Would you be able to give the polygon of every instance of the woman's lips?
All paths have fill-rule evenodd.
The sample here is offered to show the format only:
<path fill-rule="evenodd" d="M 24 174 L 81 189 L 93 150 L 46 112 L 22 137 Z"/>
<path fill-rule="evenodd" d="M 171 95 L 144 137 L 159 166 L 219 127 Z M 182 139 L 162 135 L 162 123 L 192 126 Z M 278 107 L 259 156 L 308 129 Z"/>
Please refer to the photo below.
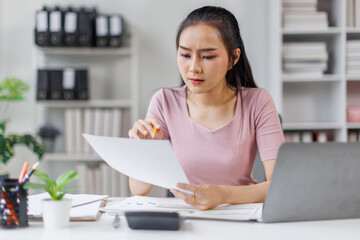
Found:
<path fill-rule="evenodd" d="M 205 81 L 200 79 L 194 78 L 189 78 L 189 81 L 193 84 L 198 85 L 196 84 L 200 84 Z"/>

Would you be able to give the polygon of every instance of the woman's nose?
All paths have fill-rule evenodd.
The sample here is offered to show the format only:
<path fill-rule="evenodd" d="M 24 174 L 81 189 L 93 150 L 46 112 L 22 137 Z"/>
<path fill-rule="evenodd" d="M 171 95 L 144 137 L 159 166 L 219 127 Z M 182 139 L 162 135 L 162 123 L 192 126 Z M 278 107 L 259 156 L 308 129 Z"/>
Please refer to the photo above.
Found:
<path fill-rule="evenodd" d="M 189 70 L 191 72 L 197 73 L 201 72 L 201 68 L 198 58 L 196 58 L 196 57 L 192 59 Z"/>

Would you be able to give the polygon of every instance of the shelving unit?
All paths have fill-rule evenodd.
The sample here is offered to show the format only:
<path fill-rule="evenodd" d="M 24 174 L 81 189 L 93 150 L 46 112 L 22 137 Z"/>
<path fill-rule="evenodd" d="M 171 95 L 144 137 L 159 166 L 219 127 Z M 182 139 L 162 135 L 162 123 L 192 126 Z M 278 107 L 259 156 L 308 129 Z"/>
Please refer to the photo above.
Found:
<path fill-rule="evenodd" d="M 283 118 L 283 127 L 285 132 L 300 131 L 325 131 L 330 132 L 333 136 L 333 141 L 347 141 L 349 129 L 360 129 L 360 124 L 347 123 L 346 116 L 346 109 L 349 105 L 360 105 L 360 76 L 346 76 L 346 44 L 347 40 L 355 39 L 360 40 L 360 28 L 348 28 L 346 24 L 346 17 L 347 1 L 343 0 L 318 0 L 317 11 L 326 11 L 328 15 L 329 26 L 328 29 L 315 30 L 316 29 L 284 29 L 282 22 L 282 0 L 275 0 L 268 4 L 271 5 L 269 18 L 272 18 L 268 25 L 271 29 L 270 35 L 270 47 L 275 48 L 269 52 L 271 55 L 269 60 L 273 67 L 270 72 L 271 82 L 269 89 L 273 97 L 279 111 Z M 282 70 L 282 44 L 291 42 L 325 42 L 327 50 L 329 52 L 328 67 L 323 77 L 313 76 L 302 77 L 283 75 Z"/>
<path fill-rule="evenodd" d="M 128 196 L 128 178 L 104 164 L 102 159 L 94 152 L 81 136 L 81 132 L 86 132 L 85 127 L 86 122 L 92 128 L 98 128 L 99 122 L 95 123 L 98 114 L 102 115 L 100 123 L 103 129 L 104 134 L 93 132 L 89 133 L 111 136 L 104 133 L 114 131 L 114 136 L 127 137 L 127 132 L 133 122 L 139 118 L 138 68 L 137 34 L 133 31 L 124 37 L 124 46 L 119 48 L 88 48 L 46 47 L 42 48 L 37 46 L 34 47 L 33 67 L 35 76 L 38 69 L 61 69 L 69 67 L 74 68 L 88 69 L 89 93 L 89 100 L 50 100 L 36 101 L 34 109 L 34 133 L 44 124 L 50 124 L 59 128 L 62 132 L 61 136 L 56 139 L 56 146 L 54 151 L 45 153 L 42 165 L 50 176 L 55 177 L 66 170 L 75 169 L 86 173 L 86 177 L 79 182 L 79 186 L 86 184 L 85 188 L 79 189 L 79 193 L 108 194 L 112 196 Z M 67 114 L 72 111 L 74 117 L 70 118 L 75 120 L 72 129 L 76 129 L 75 140 L 69 144 L 69 118 Z M 105 113 L 112 124 L 106 131 Z M 69 148 L 72 144 L 76 145 L 70 151 Z M 122 125 L 117 128 L 117 121 Z M 92 124 L 88 123 L 91 118 Z M 80 125 L 81 131 L 78 130 Z"/>
<path fill-rule="evenodd" d="M 123 110 L 123 120 L 122 133 L 125 137 L 126 130 L 130 128 L 130 124 L 138 118 L 138 63 L 136 34 L 133 31 L 129 37 L 124 41 L 126 45 L 120 48 L 65 48 L 47 47 L 43 48 L 35 46 L 34 61 L 34 69 L 43 68 L 63 68 L 68 67 L 83 68 L 87 68 L 89 72 L 89 82 L 90 100 L 81 101 L 77 100 L 71 101 L 57 101 L 55 100 L 37 101 L 35 108 L 35 124 L 34 129 L 38 129 L 38 127 L 45 123 L 51 123 L 58 126 L 64 131 L 63 117 L 65 109 L 107 109 L 118 108 Z M 65 139 L 63 137 L 58 139 L 57 146 L 54 153 L 47 153 L 44 157 L 45 160 L 56 161 L 68 160 L 73 158 L 74 161 L 99 160 L 99 157 L 90 156 L 87 154 L 79 154 L 65 153 Z"/>

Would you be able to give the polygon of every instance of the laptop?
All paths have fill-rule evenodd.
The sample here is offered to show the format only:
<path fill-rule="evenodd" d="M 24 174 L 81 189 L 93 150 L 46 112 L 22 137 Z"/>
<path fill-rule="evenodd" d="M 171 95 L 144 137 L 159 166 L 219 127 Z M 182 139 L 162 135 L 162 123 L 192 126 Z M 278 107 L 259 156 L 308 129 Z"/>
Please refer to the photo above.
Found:
<path fill-rule="evenodd" d="M 286 143 L 281 146 L 271 182 L 263 208 L 262 217 L 262 222 L 277 222 L 298 221 L 342 219 L 351 218 L 360 218 L 360 143 L 334 143 Z"/>

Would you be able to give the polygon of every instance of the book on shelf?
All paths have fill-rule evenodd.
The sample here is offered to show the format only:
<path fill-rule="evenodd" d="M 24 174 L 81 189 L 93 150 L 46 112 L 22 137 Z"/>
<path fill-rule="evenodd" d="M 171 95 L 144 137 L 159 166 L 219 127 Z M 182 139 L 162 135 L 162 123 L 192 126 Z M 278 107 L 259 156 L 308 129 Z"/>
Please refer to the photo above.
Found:
<path fill-rule="evenodd" d="M 113 120 L 114 120 L 113 115 L 113 109 L 105 109 L 104 112 L 104 127 L 103 136 L 112 136 L 112 132 Z"/>
<path fill-rule="evenodd" d="M 125 175 L 121 173 L 119 173 L 120 175 L 120 185 L 119 183 L 120 191 L 120 196 L 122 197 L 129 196 L 129 192 L 128 188 L 129 190 L 128 180 L 128 176 Z"/>
<path fill-rule="evenodd" d="M 347 75 L 351 77 L 351 76 L 355 76 L 356 77 L 360 76 L 360 68 L 359 70 L 351 69 L 347 69 Z"/>
<path fill-rule="evenodd" d="M 360 26 L 360 0 L 354 0 L 354 23 L 355 27 L 359 28 Z"/>
<path fill-rule="evenodd" d="M 301 51 L 305 50 L 310 51 L 317 50 L 321 50 L 326 51 L 326 43 L 324 42 L 285 42 L 283 45 L 283 50 L 297 50 Z"/>
<path fill-rule="evenodd" d="M 283 8 L 298 9 L 314 9 L 316 10 L 318 2 L 316 1 L 318 0 L 283 0 L 282 3 Z"/>
<path fill-rule="evenodd" d="M 349 131 L 348 136 L 348 142 L 357 142 L 359 141 L 358 137 L 360 136 L 358 136 L 360 132 L 359 133 L 355 131 Z"/>
<path fill-rule="evenodd" d="M 302 131 L 301 138 L 302 142 L 306 143 L 310 143 L 313 142 L 313 133 L 310 131 L 304 131 L 303 133 Z"/>
<path fill-rule="evenodd" d="M 120 180 L 120 174 L 117 170 L 113 169 L 111 169 L 111 183 L 112 181 L 111 190 L 111 196 L 120 196 L 120 190 L 119 186 Z"/>
<path fill-rule="evenodd" d="M 111 177 L 112 179 L 111 172 L 112 169 L 107 163 L 103 162 L 105 163 L 100 163 L 100 169 L 102 177 L 102 194 L 107 194 L 112 195 L 111 188 L 112 188 L 112 184 Z"/>
<path fill-rule="evenodd" d="M 88 180 L 86 176 L 87 176 L 87 167 L 86 163 L 80 163 L 76 164 L 76 170 L 82 177 L 77 180 L 78 193 L 83 194 L 87 193 L 86 184 L 87 186 L 87 180 Z"/>
<path fill-rule="evenodd" d="M 357 49 L 360 48 L 360 40 L 347 40 L 346 45 L 347 50 Z"/>
<path fill-rule="evenodd" d="M 82 125 L 83 127 L 82 110 L 79 108 L 75 109 L 74 108 L 75 122 L 75 130 L 74 128 L 75 136 L 75 152 L 78 153 L 83 153 L 83 146 L 82 146 L 84 141 L 82 135 Z"/>
<path fill-rule="evenodd" d="M 297 72 L 284 72 L 282 73 L 282 77 L 283 79 L 296 78 L 300 79 L 301 78 L 307 79 L 310 78 L 320 78 L 324 77 L 324 73 L 321 71 L 301 71 Z"/>
<path fill-rule="evenodd" d="M 83 111 L 84 120 L 83 127 L 83 133 L 92 134 L 94 134 L 94 112 L 93 110 L 89 108 L 85 108 Z M 86 153 L 93 153 L 93 150 L 90 145 L 87 141 L 84 141 L 83 148 L 83 152 Z"/>
<path fill-rule="evenodd" d="M 346 11 L 347 23 L 347 27 L 355 27 L 355 4 L 354 0 L 347 0 L 346 3 L 347 8 Z"/>
<path fill-rule="evenodd" d="M 104 111 L 105 110 L 96 108 L 95 110 L 94 108 L 94 134 L 97 135 L 101 135 L 101 137 L 104 133 Z"/>
<path fill-rule="evenodd" d="M 285 71 L 289 71 L 289 72 L 302 70 L 303 71 L 308 71 L 306 70 L 313 71 L 324 71 L 327 69 L 327 65 L 326 62 L 304 62 L 284 62 L 283 67 Z"/>
<path fill-rule="evenodd" d="M 94 190 L 95 194 L 100 194 L 102 192 L 103 180 L 103 176 L 101 171 L 100 168 L 99 164 L 93 166 L 94 172 Z"/>
<path fill-rule="evenodd" d="M 65 114 L 64 112 L 65 119 L 64 124 L 65 122 L 65 152 L 68 153 L 75 153 L 75 124 L 74 126 L 75 118 L 75 110 L 71 108 L 67 108 L 69 109 L 65 109 Z"/>
<path fill-rule="evenodd" d="M 122 135 L 122 113 L 121 109 L 115 108 L 113 110 L 113 121 L 112 136 L 115 137 L 121 137 Z"/>

